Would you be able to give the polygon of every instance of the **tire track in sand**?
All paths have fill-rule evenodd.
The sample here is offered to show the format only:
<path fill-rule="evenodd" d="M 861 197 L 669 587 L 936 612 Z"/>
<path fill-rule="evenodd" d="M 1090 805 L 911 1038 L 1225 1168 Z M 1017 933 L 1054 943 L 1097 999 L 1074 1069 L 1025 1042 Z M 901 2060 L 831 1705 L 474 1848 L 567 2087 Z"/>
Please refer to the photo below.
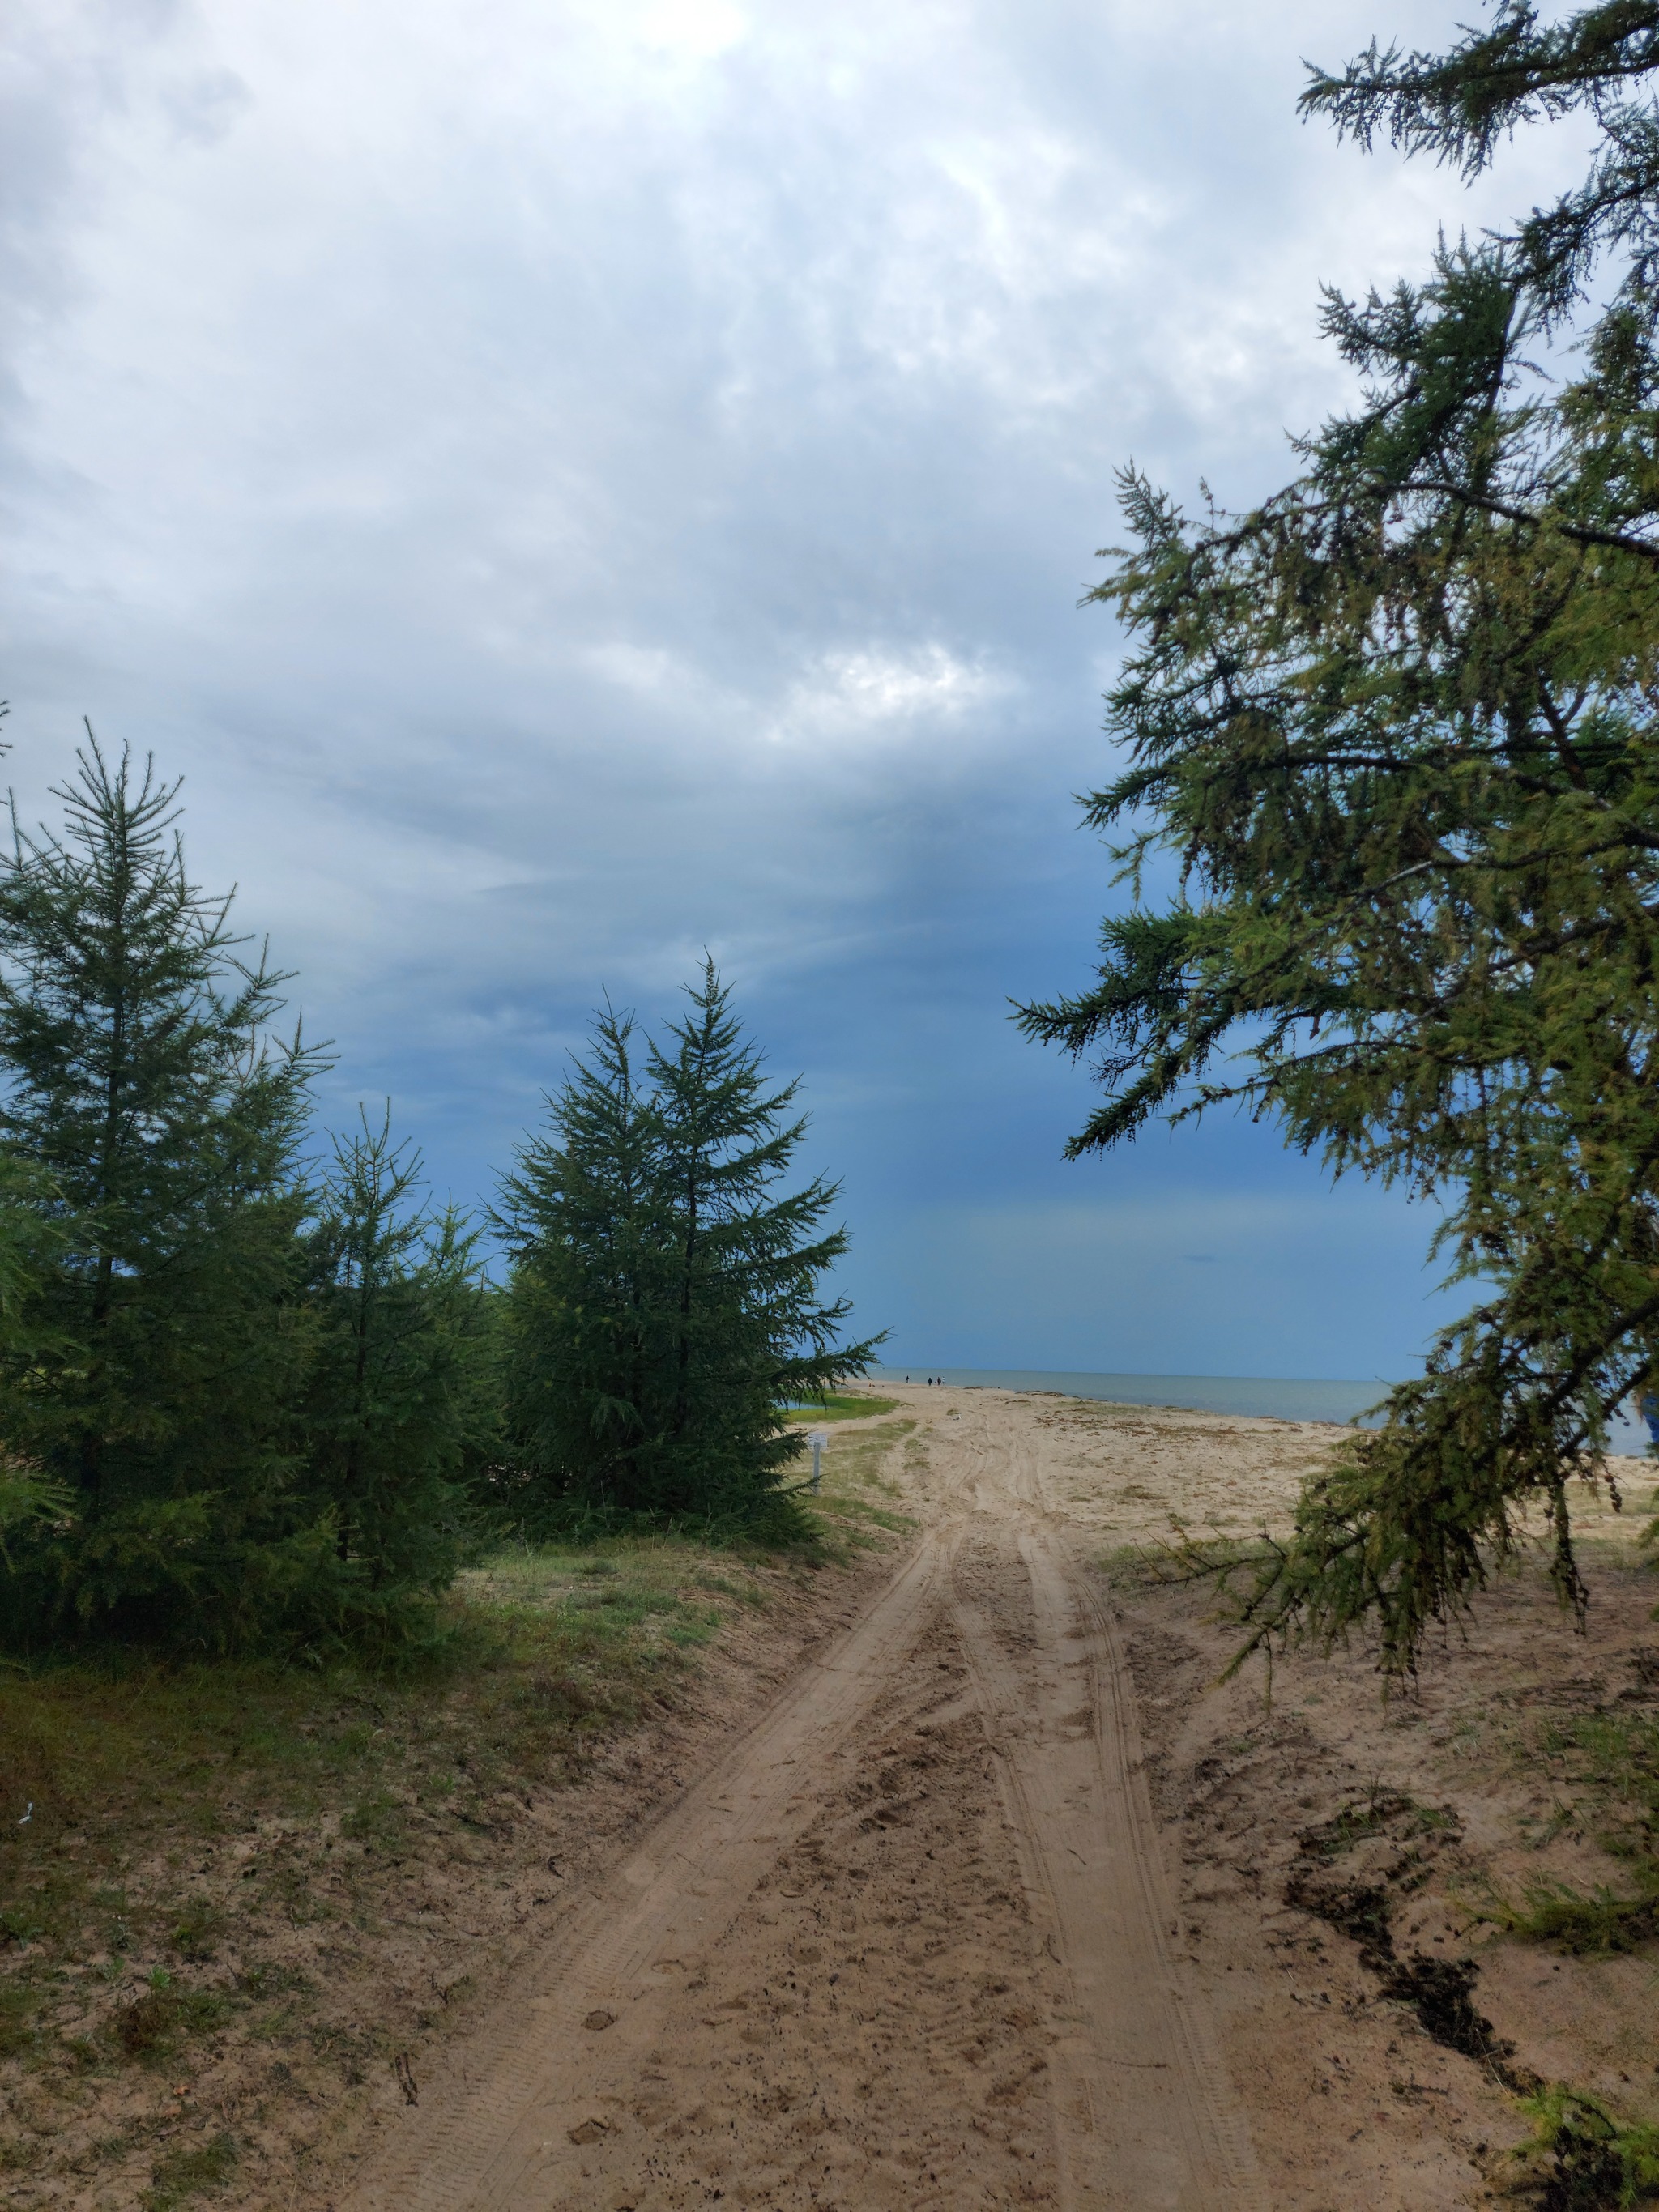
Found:
<path fill-rule="evenodd" d="M 811 1668 L 608 1880 L 580 1904 L 480 2029 L 452 2052 L 450 2076 L 418 2110 L 397 2115 L 351 2212 L 547 2212 L 728 2203 L 793 2208 L 1058 2203 L 1068 2212 L 1255 2212 L 1261 2200 L 1249 2142 L 1196 1999 L 1170 1958 L 1168 1889 L 1141 1767 L 1131 1692 L 1105 1601 L 1070 1556 L 1078 1540 L 1048 1510 L 1040 1461 L 1020 1420 L 983 1400 L 935 1425 L 919 1504 L 931 1523 L 913 1555 L 827 1662 Z M 927 1775 L 909 1809 L 872 1808 L 872 1791 L 910 1771 Z M 1029 1917 L 995 1905 L 998 1856 Z M 995 1758 L 963 1749 L 981 1726 Z"/>
<path fill-rule="evenodd" d="M 1053 1535 L 1041 1528 L 983 1538 L 964 1547 L 955 1565 L 955 1614 L 1013 1807 L 1025 1881 L 1069 1986 L 1052 2055 L 1063 2204 L 1106 2212 L 1244 2212 L 1260 2202 L 1249 2142 L 1199 2007 L 1180 1983 L 1168 1950 L 1170 1906 L 1131 1711 L 1106 1609 L 1080 1588 Z"/>
<path fill-rule="evenodd" d="M 1095 2212 L 1255 2212 L 1264 2200 L 1249 2131 L 1216 2050 L 1204 2004 L 1178 1976 L 1168 1945 L 1176 1926 L 1157 1826 L 1147 1791 L 1130 1681 L 1103 1592 L 1078 1568 L 1051 1509 L 1030 1434 L 981 1400 L 970 1404 L 956 1442 L 975 1515 L 974 1540 L 957 1549 L 952 1573 L 956 1617 L 1015 1815 L 1027 1888 L 1068 1979 L 1069 2006 L 1053 2057 L 1062 2203 Z"/>
<path fill-rule="evenodd" d="M 583 1902 L 478 2030 L 452 2053 L 449 2076 L 408 2114 L 350 2201 L 355 2212 L 497 2212 L 556 2203 L 580 2183 L 583 2148 L 568 2139 L 573 2114 L 601 2114 L 608 2099 L 629 2093 L 659 2030 L 662 1998 L 686 1960 L 718 1942 L 764 1872 L 817 1809 L 809 1787 L 887 1680 L 941 1595 L 946 1546 L 931 1533 L 832 1656 L 802 1675 L 767 1717 L 666 1816 L 612 1878 Z M 605 2011 L 616 2016 L 605 2033 L 584 2033 L 584 2021 Z"/>

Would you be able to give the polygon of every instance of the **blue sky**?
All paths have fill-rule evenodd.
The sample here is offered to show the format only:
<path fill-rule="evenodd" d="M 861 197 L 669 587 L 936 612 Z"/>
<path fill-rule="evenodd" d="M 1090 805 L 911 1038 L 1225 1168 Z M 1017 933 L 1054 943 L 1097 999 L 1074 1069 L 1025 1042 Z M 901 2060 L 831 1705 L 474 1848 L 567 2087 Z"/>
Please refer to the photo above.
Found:
<path fill-rule="evenodd" d="M 1078 830 L 1073 796 L 1111 773 L 1099 709 L 1121 644 L 1107 615 L 1076 607 L 1116 532 L 1111 471 L 1131 457 L 1177 491 L 1245 501 L 1288 472 L 1284 437 L 1344 400 L 1343 373 L 1316 337 L 1318 283 L 1384 283 L 1422 268 L 1437 227 L 1500 219 L 1547 194 L 1583 153 L 1571 131 L 1532 135 L 1473 193 L 1443 172 L 1346 149 L 1293 115 L 1303 55 L 1339 64 L 1371 35 L 1443 41 L 1450 8 L 927 0 L 13 0 L 0 75 L 9 199 L 0 234 L 0 489 L 7 553 L 0 652 L 21 804 L 35 812 L 74 750 L 80 718 L 185 775 L 191 864 L 295 969 L 308 1026 L 337 1042 L 329 1114 L 389 1094 L 442 1189 L 485 1193 L 602 993 L 658 1019 L 707 945 L 781 1073 L 805 1074 L 814 1164 L 843 1177 L 859 1317 L 912 1363 L 1364 1377 L 1407 1371 L 1436 1316 L 1423 1212 L 1285 1155 L 1272 1130 L 1234 1122 L 1150 1137 L 1110 1160 L 1065 1166 L 1059 1150 L 1088 1107 L 1087 1076 L 1019 1042 L 1006 1003 L 1080 984 L 1111 889 L 1105 854 Z"/>

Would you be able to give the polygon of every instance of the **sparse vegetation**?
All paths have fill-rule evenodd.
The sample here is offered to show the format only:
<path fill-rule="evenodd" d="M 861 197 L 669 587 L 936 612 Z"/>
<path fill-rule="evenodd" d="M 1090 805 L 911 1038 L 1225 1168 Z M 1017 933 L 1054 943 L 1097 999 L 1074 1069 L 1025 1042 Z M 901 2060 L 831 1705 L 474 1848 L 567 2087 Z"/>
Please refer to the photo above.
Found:
<path fill-rule="evenodd" d="M 727 1621 L 774 1607 L 818 1561 L 868 1545 L 877 1516 L 830 1489 L 815 1512 L 811 1541 L 786 1565 L 750 1546 L 710 1546 L 674 1534 L 614 1536 L 595 1546 L 507 1547 L 463 1573 L 424 1644 L 377 1667 L 348 1656 L 310 1669 L 258 1657 L 182 1663 L 108 1647 L 0 1669 L 0 1741 L 6 1745 L 0 1824 L 0 2083 L 14 2115 L 48 2092 L 54 2112 L 94 2108 L 117 2094 L 160 2118 L 183 2104 L 173 2093 L 229 2051 L 266 2051 L 282 2081 L 358 2085 L 392 2060 L 382 2028 L 338 2003 L 339 1964 L 372 1954 L 397 1899 L 430 1868 L 466 1863 L 479 1844 L 499 1848 L 535 1796 L 581 1778 L 620 1729 L 678 1700 L 687 1666 Z M 234 2124 L 154 2157 L 147 2120 L 109 2150 L 120 2170 L 149 2176 L 143 2203 L 161 2212 L 228 2179 L 238 2152 Z M 12 2126 L 0 2154 L 22 2178 L 51 2173 L 58 2123 L 41 2132 Z M 432 1993 L 435 2017 L 465 1993 L 466 1975 L 455 1972 Z"/>
<path fill-rule="evenodd" d="M 1582 1956 L 1604 1956 L 1637 1949 L 1659 1935 L 1659 1879 L 1656 1879 L 1652 1889 L 1633 1899 L 1619 1895 L 1603 1885 L 1588 1893 L 1563 1880 L 1540 1880 L 1525 1885 L 1519 1903 L 1492 1889 L 1483 1893 L 1482 1915 L 1507 1934 Z"/>
<path fill-rule="evenodd" d="M 1530 1840 L 1540 1850 L 1564 1832 L 1588 1836 L 1626 1869 L 1621 1883 L 1581 1884 L 1555 1875 L 1541 1875 L 1508 1891 L 1487 1883 L 1470 1901 L 1481 1916 L 1509 1935 L 1578 1956 L 1604 1956 L 1634 1951 L 1659 1937 L 1659 1719 L 1649 1711 L 1589 1711 L 1546 1713 L 1513 1728 L 1509 1752 L 1517 1765 L 1549 1772 L 1557 1794 L 1550 1815 L 1534 1823 Z M 1582 1694 L 1599 1699 L 1606 1686 L 1586 1686 Z M 1652 1670 L 1646 1654 L 1639 1655 L 1647 1674 Z"/>
<path fill-rule="evenodd" d="M 1539 2184 L 1538 2212 L 1621 2212 L 1659 2197 L 1659 2127 L 1622 2123 L 1598 2100 L 1562 2086 L 1540 2090 L 1523 2102 L 1534 2121 L 1534 2137 L 1518 2154 Z"/>
<path fill-rule="evenodd" d="M 1376 1790 L 1365 1799 L 1346 1802 L 1332 1818 L 1300 1835 L 1299 1846 L 1304 1855 L 1327 1864 L 1380 1833 L 1392 1833 L 1403 1842 L 1418 1836 L 1445 1837 L 1455 1832 L 1458 1822 L 1449 1808 L 1425 1806 L 1399 1792 Z"/>
<path fill-rule="evenodd" d="M 846 1501 L 869 1491 L 896 1496 L 898 1488 L 884 1476 L 882 1468 L 890 1452 L 897 1446 L 908 1444 L 917 1426 L 914 1419 L 905 1419 L 896 1421 L 881 1421 L 871 1428 L 836 1437 L 824 1454 L 824 1477 L 830 1494 Z"/>
<path fill-rule="evenodd" d="M 199 2143 L 172 2150 L 155 2163 L 149 2187 L 141 2201 L 143 2212 L 174 2212 L 193 2197 L 230 2179 L 238 2161 L 238 2147 L 231 2136 L 221 2130 Z"/>

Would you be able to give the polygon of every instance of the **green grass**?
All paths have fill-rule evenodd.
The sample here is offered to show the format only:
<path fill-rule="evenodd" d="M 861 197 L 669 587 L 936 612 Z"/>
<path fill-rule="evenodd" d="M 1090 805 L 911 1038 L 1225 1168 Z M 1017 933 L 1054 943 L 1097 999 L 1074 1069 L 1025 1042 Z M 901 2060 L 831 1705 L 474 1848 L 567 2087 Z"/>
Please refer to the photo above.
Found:
<path fill-rule="evenodd" d="M 831 1394 L 818 1406 L 787 1409 L 786 1419 L 792 1424 L 811 1427 L 832 1422 L 865 1419 L 896 1411 L 900 1402 L 896 1399 L 856 1394 Z"/>
<path fill-rule="evenodd" d="M 120 2075 L 165 2112 L 171 2083 L 231 2039 L 319 2051 L 351 2081 L 386 2062 L 373 2019 L 345 2051 L 320 1983 L 278 1962 L 286 1929 L 318 1929 L 327 1941 L 372 1946 L 398 1886 L 424 1862 L 464 1863 L 483 1838 L 505 1838 L 523 1812 L 527 1792 L 575 1781 L 615 1733 L 675 1700 L 687 1668 L 726 1621 L 782 1601 L 821 1563 L 878 1540 L 854 1506 L 826 1498 L 811 1518 L 810 1543 L 782 1556 L 673 1535 L 616 1535 L 592 1544 L 507 1547 L 461 1577 L 428 1649 L 392 1668 L 245 1662 L 194 1666 L 120 1654 L 0 1666 L 0 2065 L 14 2087 L 34 2084 L 57 2111 L 94 2111 L 101 2083 Z M 162 2160 L 142 2202 L 157 2212 L 223 2177 L 231 2153 L 218 2138 Z M 5 2155 L 36 2166 L 61 2154 L 44 2130 L 9 2140 Z M 143 2130 L 120 2155 L 137 2157 Z"/>
<path fill-rule="evenodd" d="M 1531 1717 L 1508 1730 L 1510 1757 L 1529 1776 L 1547 1774 L 1553 1786 L 1555 1804 L 1548 1820 L 1528 1821 L 1528 1842 L 1540 1851 L 1565 1829 L 1589 1835 L 1627 1871 L 1624 1881 L 1586 1889 L 1548 1875 L 1522 1885 L 1518 1899 L 1487 1884 L 1474 1901 L 1482 1917 L 1519 1940 L 1539 1942 L 1578 1955 L 1602 1956 L 1634 1950 L 1659 1936 L 1659 1718 L 1650 1713 L 1601 1711 Z"/>
<path fill-rule="evenodd" d="M 239 2160 L 234 2139 L 222 2131 L 202 2143 L 173 2151 L 158 2161 L 152 2172 L 150 2185 L 141 2200 L 143 2212 L 173 2212 L 193 2197 L 228 2179 Z"/>
<path fill-rule="evenodd" d="M 278 2140 L 283 2099 L 304 2101 L 368 2081 L 452 2002 L 453 1984 L 400 2027 L 375 2003 L 377 1944 L 404 1917 L 429 1867 L 499 1881 L 534 1799 L 579 1779 L 616 1734 L 679 1700 L 688 1671 L 726 1623 L 795 1603 L 817 1573 L 909 1527 L 887 1504 L 880 1461 L 915 1425 L 906 1421 L 847 1431 L 831 1448 L 823 1495 L 800 1498 L 787 1548 L 767 1550 L 741 1534 L 584 1530 L 580 1540 L 505 1546 L 459 1577 L 426 1645 L 385 1663 L 179 1662 L 125 1652 L 0 1664 L 0 2097 L 34 2116 L 0 2138 L 0 2165 L 35 2177 L 76 2173 L 94 2154 L 143 2212 L 166 2212 L 227 2179 L 238 2151 L 229 2135 L 204 2135 L 155 2160 L 185 2110 L 172 2100 L 203 2070 L 240 2064 L 281 2078 L 258 2140 Z M 131 2112 L 120 2135 L 93 2142 L 114 2083 Z M 857 1401 L 860 1416 L 882 1412 L 884 1401 Z M 347 1981 L 325 1962 L 348 1960 Z"/>
<path fill-rule="evenodd" d="M 1522 2100 L 1535 2128 L 1532 2140 L 1516 2154 L 1542 2187 L 1541 2203 L 1555 2212 L 1622 2212 L 1659 2198 L 1659 2127 L 1622 2123 L 1595 2099 L 1558 2085 Z"/>
<path fill-rule="evenodd" d="M 1481 1892 L 1479 1908 L 1482 1917 L 1519 1940 L 1541 1943 L 1576 1956 L 1604 1956 L 1632 1952 L 1659 1936 L 1659 1868 L 1644 1869 L 1650 1887 L 1635 1897 L 1620 1895 L 1603 1885 L 1589 1893 L 1563 1881 L 1542 1880 L 1526 1884 L 1518 1902 L 1489 1885 Z"/>
<path fill-rule="evenodd" d="M 457 1814 L 518 1772 L 567 1773 L 605 1733 L 635 1718 L 678 1665 L 684 1647 L 708 1640 L 720 1615 L 693 1584 L 700 1549 L 638 1544 L 617 1546 L 625 1560 L 603 1582 L 583 1574 L 584 1559 L 547 1553 L 507 1555 L 466 1578 L 449 1611 L 443 1640 L 416 1666 L 390 1676 L 341 1665 L 313 1672 L 257 1662 L 174 1667 L 120 1659 L 18 1668 L 0 1673 L 0 1894 L 13 1942 L 66 1948 L 82 1960 L 153 1950 L 184 1956 L 212 1949 L 215 1931 L 182 1900 L 129 1895 L 120 1876 L 125 1864 L 171 1835 L 184 1846 L 246 1831 L 265 1820 L 307 1820 L 337 1809 L 342 1834 L 370 1848 L 395 1839 L 403 1809 L 431 1796 L 438 1775 Z"/>

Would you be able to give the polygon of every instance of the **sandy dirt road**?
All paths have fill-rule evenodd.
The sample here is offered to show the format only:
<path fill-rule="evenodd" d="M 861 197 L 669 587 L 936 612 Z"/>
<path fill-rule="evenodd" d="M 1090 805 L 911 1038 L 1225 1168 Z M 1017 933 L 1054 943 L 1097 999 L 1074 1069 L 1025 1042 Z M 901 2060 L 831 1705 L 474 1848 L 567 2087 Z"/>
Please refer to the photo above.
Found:
<path fill-rule="evenodd" d="M 1265 2203 L 1232 2089 L 1217 2060 L 1201 1990 L 1175 1953 L 1169 1887 L 1142 1771 L 1132 1689 L 1091 1558 L 1100 1551 L 1099 1490 L 1080 1494 L 1072 1431 L 1047 1425 L 1041 1403 L 1008 1393 L 916 1389 L 905 1394 L 918 1429 L 891 1444 L 883 1479 L 920 1522 L 920 1534 L 861 1618 L 678 1803 L 613 1875 L 578 1901 L 492 2015 L 450 2053 L 449 2076 L 389 2126 L 351 2212 L 646 2212 L 690 2205 L 916 2209 L 1039 2204 L 1115 2212 L 1241 2212 Z M 1280 1451 L 1279 1480 L 1294 1483 L 1296 1451 Z"/>

